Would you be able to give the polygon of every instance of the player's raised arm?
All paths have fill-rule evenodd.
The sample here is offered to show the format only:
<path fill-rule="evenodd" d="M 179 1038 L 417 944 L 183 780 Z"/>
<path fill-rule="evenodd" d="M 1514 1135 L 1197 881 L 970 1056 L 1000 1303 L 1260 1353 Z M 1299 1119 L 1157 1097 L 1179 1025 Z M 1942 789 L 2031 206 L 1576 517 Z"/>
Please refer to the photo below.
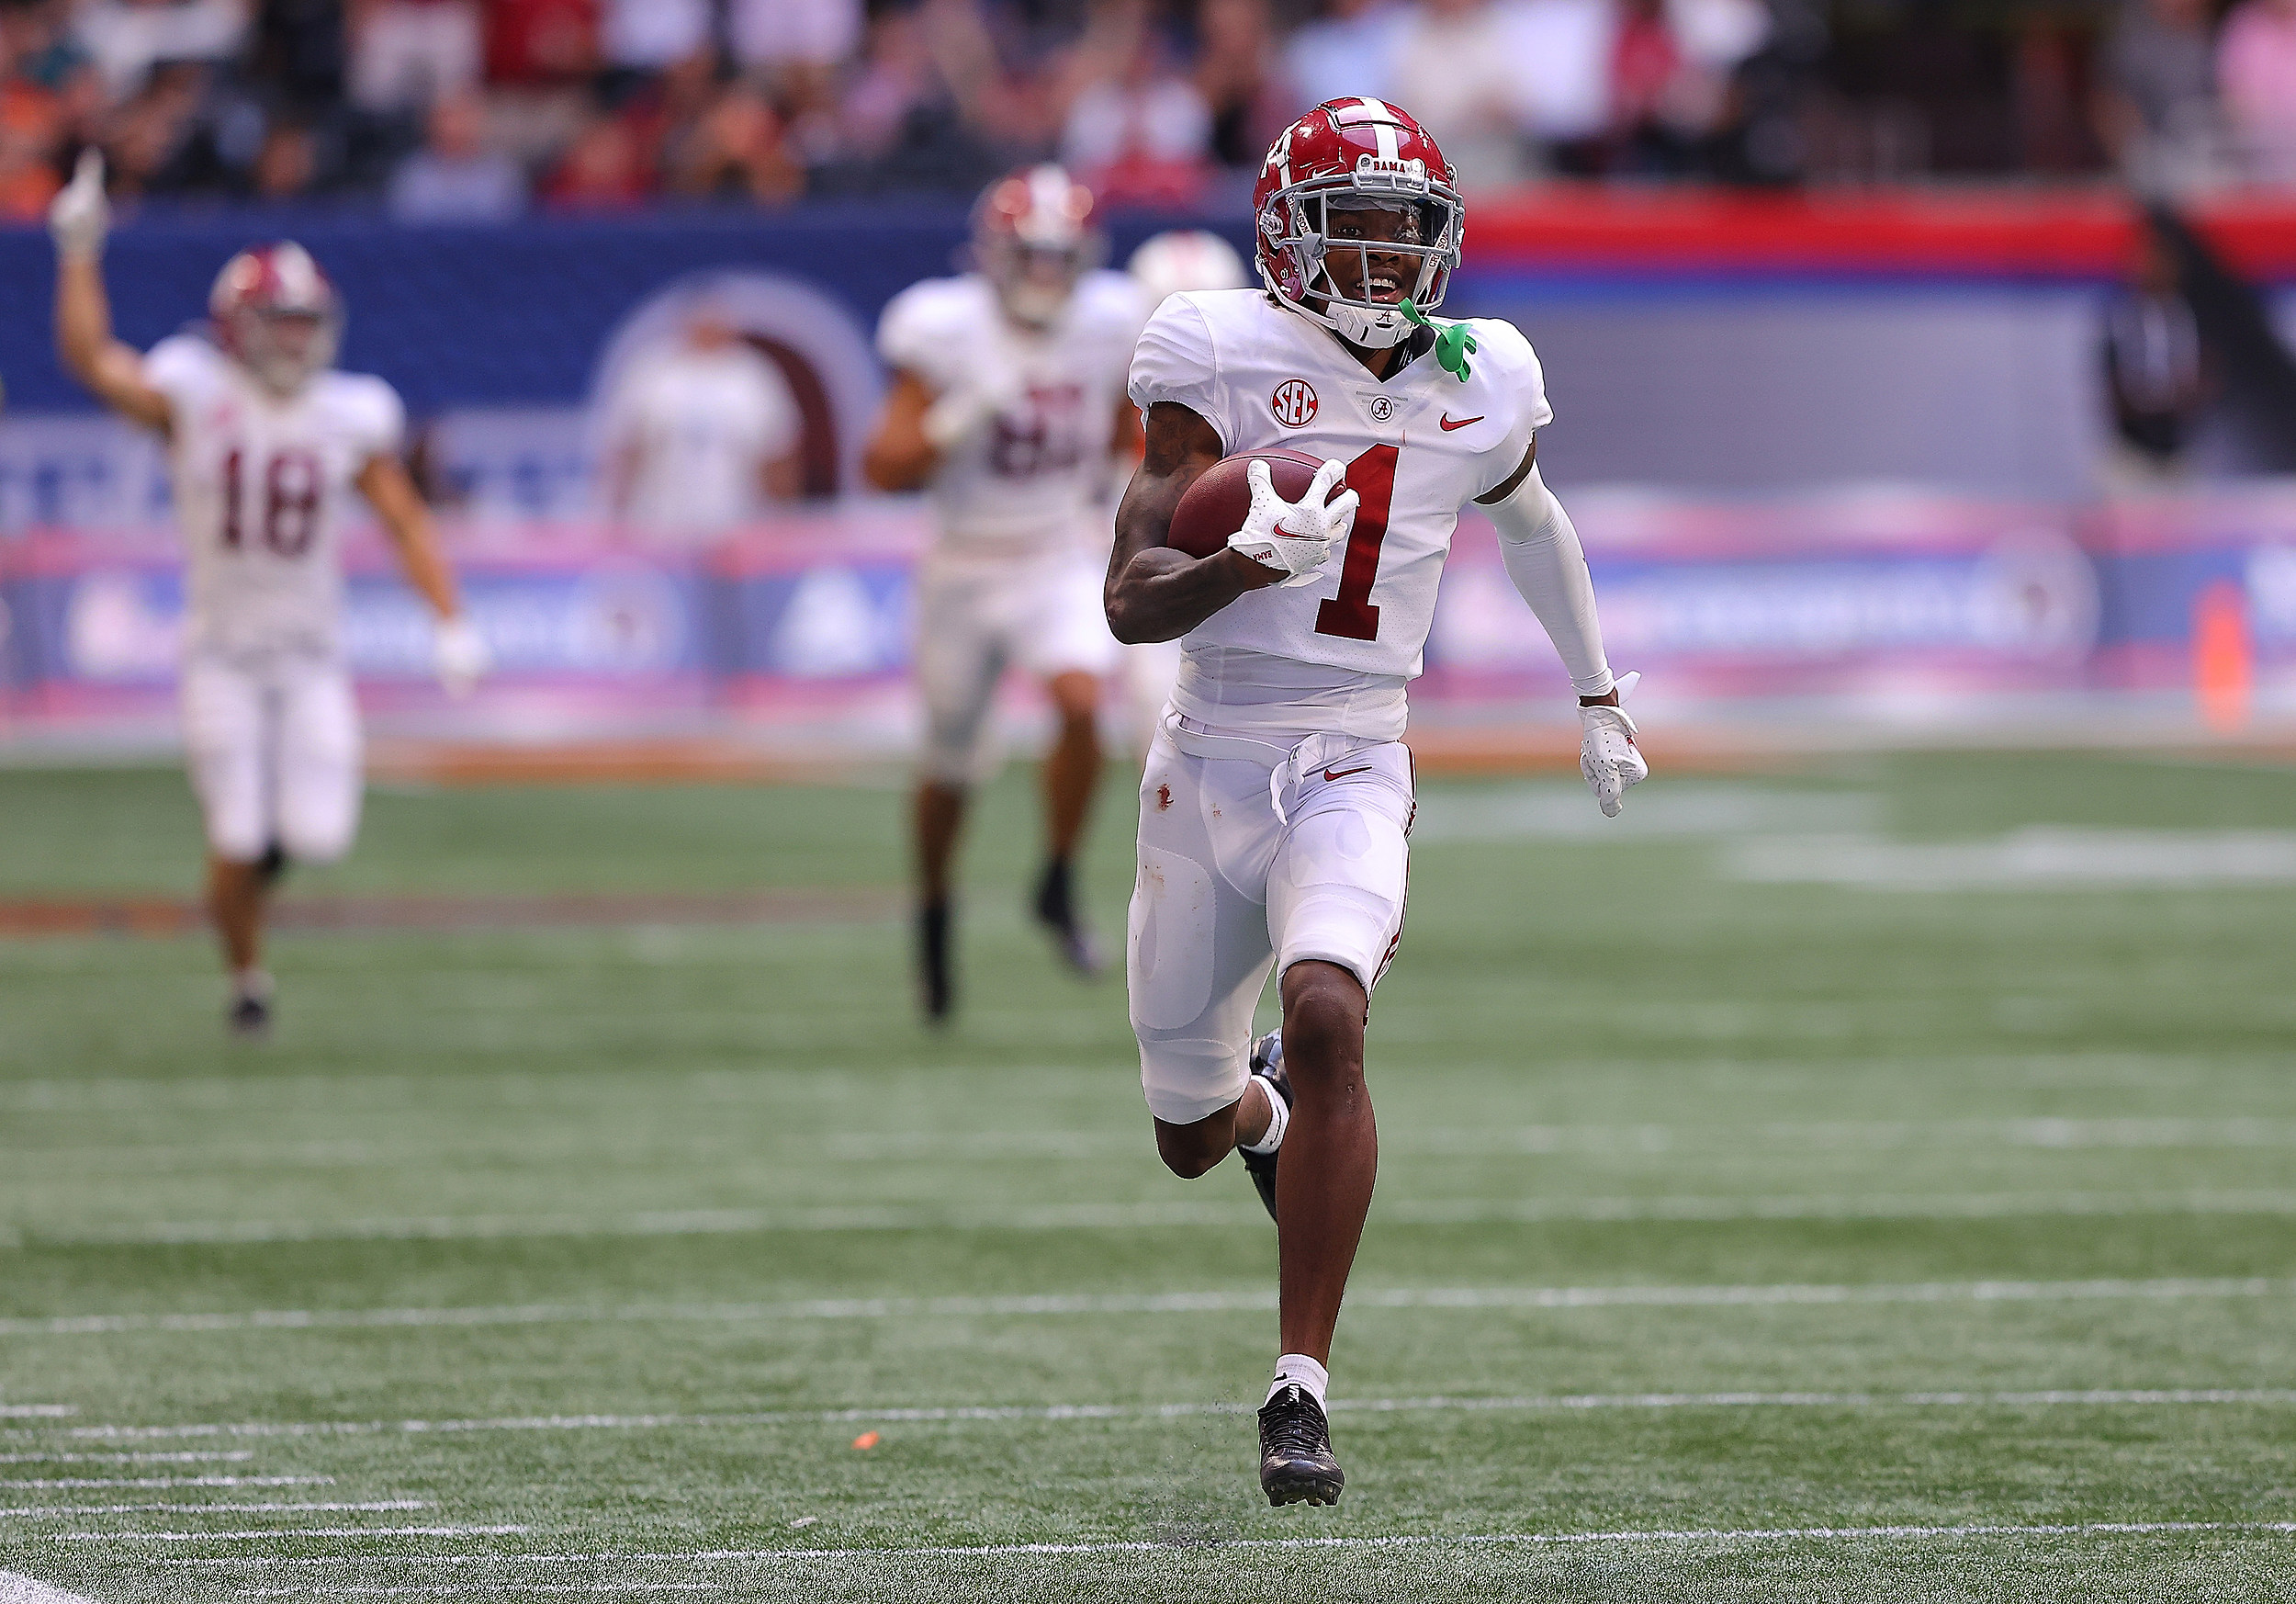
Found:
<path fill-rule="evenodd" d="M 1244 593 L 1285 580 L 1286 574 L 1228 548 L 1199 559 L 1166 545 L 1174 513 L 1191 483 L 1223 456 L 1220 435 L 1203 417 L 1178 402 L 1158 401 L 1148 410 L 1144 455 L 1120 504 L 1104 604 L 1110 629 L 1120 641 L 1130 643 L 1172 639 L 1181 636 Z"/>
<path fill-rule="evenodd" d="M 145 379 L 141 354 L 113 337 L 107 295 L 101 274 L 101 258 L 111 218 L 104 186 L 104 161 L 93 147 L 83 152 L 73 177 L 51 204 L 50 225 L 58 254 L 56 333 L 60 356 L 67 370 L 109 407 L 130 420 L 165 434 L 171 426 L 171 407 L 165 395 Z"/>
<path fill-rule="evenodd" d="M 456 584 L 432 517 L 406 469 L 395 456 L 380 453 L 369 458 L 354 481 L 377 514 L 396 551 L 408 581 L 432 605 L 437 619 L 433 653 L 435 673 L 451 695 L 466 695 L 490 667 L 490 654 L 474 624 L 461 609 Z"/>

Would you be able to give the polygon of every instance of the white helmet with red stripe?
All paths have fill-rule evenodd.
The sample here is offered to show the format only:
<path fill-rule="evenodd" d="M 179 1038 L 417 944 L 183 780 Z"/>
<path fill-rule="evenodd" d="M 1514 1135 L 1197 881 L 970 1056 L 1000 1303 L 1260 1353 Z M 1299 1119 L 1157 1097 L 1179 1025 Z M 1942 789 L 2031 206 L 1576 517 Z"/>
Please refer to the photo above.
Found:
<path fill-rule="evenodd" d="M 1012 174 L 990 186 L 976 203 L 973 216 L 973 263 L 994 285 L 1007 313 L 1020 323 L 1043 328 L 1057 320 L 1082 276 L 1099 265 L 1105 254 L 1105 241 L 1097 225 L 1094 195 L 1057 164 L 1047 163 Z"/>
<path fill-rule="evenodd" d="M 1174 293 L 1239 288 L 1246 283 L 1244 267 L 1235 249 L 1219 235 L 1203 230 L 1174 230 L 1157 234 L 1140 245 L 1128 262 L 1128 271 L 1142 288 L 1153 308 Z"/>
<path fill-rule="evenodd" d="M 1384 348 L 1401 343 L 1413 328 L 1395 303 L 1407 296 L 1423 313 L 1441 303 L 1459 259 L 1465 209 L 1453 169 L 1432 137 L 1409 113 L 1375 98 L 1326 101 L 1289 127 L 1271 145 L 1255 191 L 1257 266 L 1267 289 L 1287 305 L 1362 347 Z M 1331 215 L 1348 210 L 1400 213 L 1386 240 L 1333 241 Z M 1417 264 L 1392 300 L 1372 294 L 1372 255 Z M 1332 253 L 1356 251 L 1356 295 L 1344 295 L 1329 271 Z"/>
<path fill-rule="evenodd" d="M 334 361 L 343 321 L 340 297 L 307 250 L 291 241 L 251 247 L 231 257 L 219 276 L 210 293 L 209 311 L 220 346 L 268 389 L 283 396 L 295 394 Z"/>

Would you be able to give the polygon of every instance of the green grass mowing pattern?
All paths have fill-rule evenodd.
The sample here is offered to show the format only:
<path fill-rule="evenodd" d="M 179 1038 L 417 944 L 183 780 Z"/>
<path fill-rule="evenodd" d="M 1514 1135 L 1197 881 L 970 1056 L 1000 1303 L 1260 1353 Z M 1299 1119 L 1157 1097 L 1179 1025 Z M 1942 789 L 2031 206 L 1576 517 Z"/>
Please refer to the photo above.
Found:
<path fill-rule="evenodd" d="M 0 1336 L 0 1406 L 71 1405 L 74 1417 L 0 1418 L 0 1480 L 324 1476 L 298 1486 L 0 1489 L 0 1507 L 422 1501 L 419 1513 L 98 1513 L 0 1519 L 0 1565 L 107 1599 L 326 1596 L 324 1588 L 614 1588 L 629 1598 L 2284 1598 L 2296 1585 L 2296 1408 L 2282 1403 L 1904 1402 L 1904 1394 L 2296 1387 L 2286 1293 L 1698 1306 L 1351 1307 L 1334 1361 L 1343 1398 L 1763 1394 L 1738 1403 L 1341 1413 L 1334 1423 L 1352 1484 L 1340 1511 L 1269 1511 L 1256 1501 L 1246 1418 L 1270 1353 L 1265 1311 L 788 1315 L 796 1301 L 1266 1293 L 1274 1245 L 1239 1172 L 1182 1186 L 1154 1164 L 1120 989 L 1059 975 L 1020 915 L 1036 825 L 1017 777 L 983 799 L 965 900 L 966 1017 L 944 1037 L 914 1025 L 895 925 L 311 934 L 278 943 L 282 1031 L 255 1052 L 219 1040 L 212 958 L 199 941 L 23 941 L 0 947 L 0 1316 L 557 1306 L 546 1322 Z M 1356 1284 L 1380 1290 L 2296 1278 L 2296 1096 L 2285 888 L 1904 895 L 1728 882 L 1711 841 L 1422 842 L 1410 936 L 1374 1010 L 1372 1059 L 1386 1157 Z M 870 788 L 598 787 L 376 792 L 355 858 L 295 883 L 301 891 L 656 891 L 894 883 L 900 796 Z M 1921 757 L 1849 763 L 1781 785 L 1878 796 L 1893 832 L 1950 840 L 2038 824 L 2286 829 L 2296 776 L 2096 757 Z M 178 775 L 6 773 L 7 894 L 184 892 L 194 881 L 197 830 Z M 1688 1198 L 1714 1210 L 1799 1197 L 1848 1216 L 1509 1220 L 1476 1209 Z M 217 1434 L 204 1426 L 763 1414 L 748 1422 Z M 518 1535 L 60 1542 L 61 1533 L 525 1526 Z M 1090 895 L 1113 932 L 1130 871 L 1120 784 L 1093 848 Z M 1134 1409 L 1073 1418 L 823 1419 L 823 1412 L 1067 1405 Z M 186 1223 L 314 1230 L 316 1240 L 160 1242 L 151 1228 Z M 640 1232 L 646 1214 L 752 1210 L 769 1228 Z M 2212 1527 L 2209 1530 L 1859 1535 L 1852 1528 Z M 13 1457 L 188 1452 L 251 1454 L 187 1464 Z M 639 1305 L 767 1305 L 732 1317 L 649 1318 Z M 407 1220 L 442 1221 L 445 1240 L 358 1235 Z M 1083 1552 L 903 1553 L 1046 1542 Z"/>

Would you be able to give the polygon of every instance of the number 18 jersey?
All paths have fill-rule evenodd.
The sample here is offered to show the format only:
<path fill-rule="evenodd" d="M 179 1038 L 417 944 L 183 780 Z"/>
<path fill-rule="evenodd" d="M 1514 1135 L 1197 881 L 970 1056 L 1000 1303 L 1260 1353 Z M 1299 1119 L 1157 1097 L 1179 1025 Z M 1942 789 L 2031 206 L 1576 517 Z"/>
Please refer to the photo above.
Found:
<path fill-rule="evenodd" d="M 400 448 L 404 412 L 396 392 L 380 378 L 327 371 L 289 398 L 276 396 L 207 340 L 185 334 L 163 341 L 145 357 L 144 376 L 171 403 L 170 462 L 176 513 L 186 556 L 187 647 L 236 653 L 291 649 L 333 654 L 339 650 L 342 569 L 338 533 L 342 505 L 370 459 Z"/>
<path fill-rule="evenodd" d="M 1320 729 L 1392 740 L 1402 733 L 1404 682 L 1421 672 L 1442 570 L 1461 507 L 1503 484 L 1521 464 L 1535 431 L 1551 420 L 1538 359 L 1515 327 L 1499 320 L 1469 320 L 1478 345 L 1462 382 L 1425 351 L 1379 380 L 1329 332 L 1254 288 L 1179 294 L 1166 299 L 1142 333 L 1134 353 L 1128 392 L 1143 411 L 1159 401 L 1188 406 L 1215 428 L 1226 455 L 1280 446 L 1345 463 L 1360 503 L 1350 541 L 1312 586 L 1264 588 L 1238 598 L 1185 636 L 1179 709 L 1218 723 Z"/>

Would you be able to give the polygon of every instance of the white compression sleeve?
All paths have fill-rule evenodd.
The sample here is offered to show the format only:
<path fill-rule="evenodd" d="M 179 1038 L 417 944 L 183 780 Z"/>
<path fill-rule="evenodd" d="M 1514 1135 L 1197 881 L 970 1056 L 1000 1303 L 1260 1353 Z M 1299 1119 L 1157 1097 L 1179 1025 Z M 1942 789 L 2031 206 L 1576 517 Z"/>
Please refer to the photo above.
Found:
<path fill-rule="evenodd" d="M 1535 463 L 1522 482 L 1504 501 L 1480 508 L 1497 528 L 1503 562 L 1514 586 L 1529 604 L 1559 652 L 1580 696 L 1599 696 L 1613 688 L 1614 680 L 1605 657 L 1591 578 L 1579 537 L 1566 511 L 1545 484 Z"/>

